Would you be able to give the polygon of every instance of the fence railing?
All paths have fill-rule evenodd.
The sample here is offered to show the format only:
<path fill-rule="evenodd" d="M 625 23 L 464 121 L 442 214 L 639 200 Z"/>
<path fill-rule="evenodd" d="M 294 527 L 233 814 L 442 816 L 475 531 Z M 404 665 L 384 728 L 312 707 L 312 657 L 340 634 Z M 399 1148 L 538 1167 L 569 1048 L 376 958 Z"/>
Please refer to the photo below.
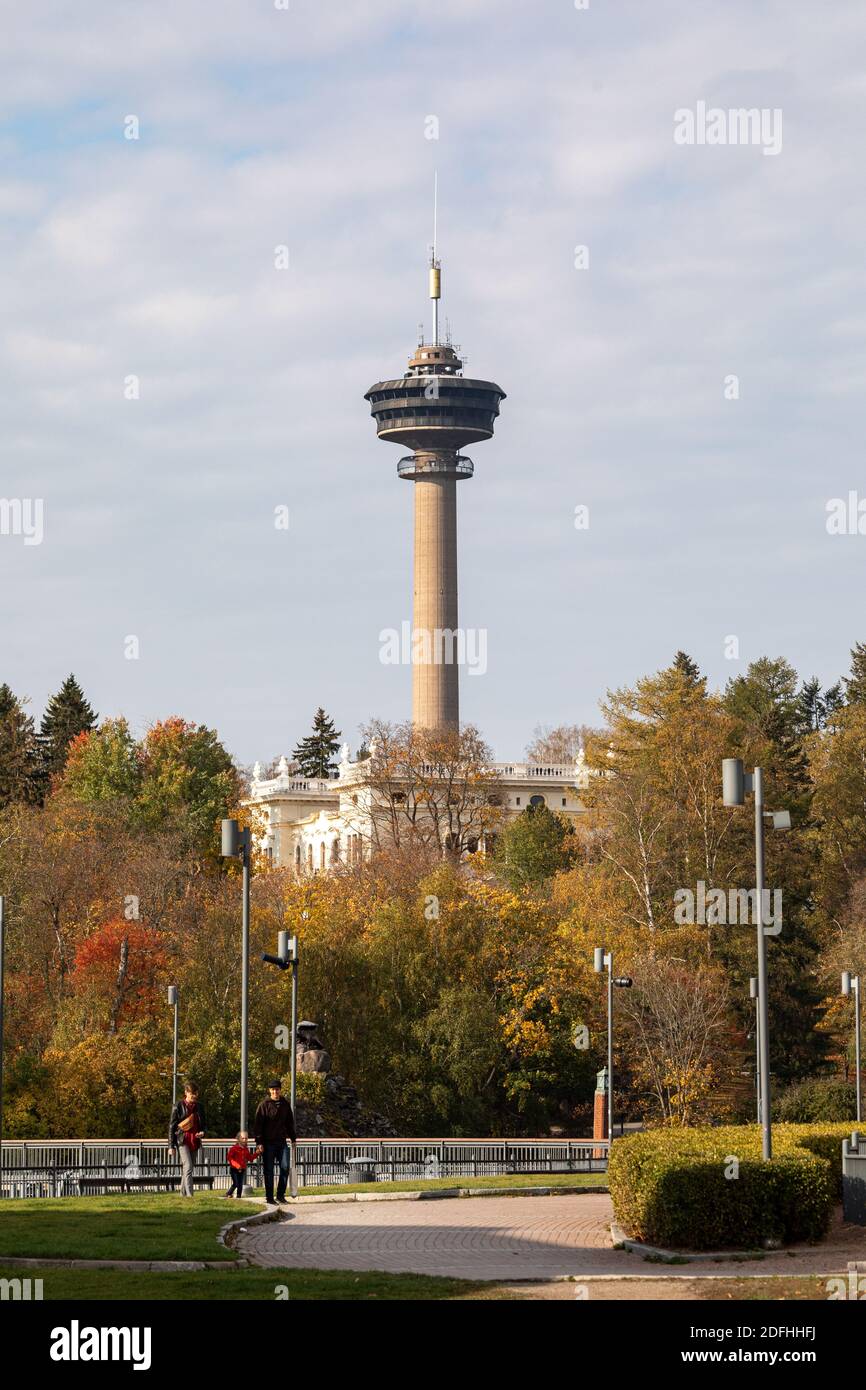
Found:
<path fill-rule="evenodd" d="M 607 1166 L 607 1141 L 602 1140 L 364 1139 L 328 1139 L 299 1139 L 296 1150 L 299 1187 L 343 1185 L 360 1181 L 397 1182 L 435 1178 L 465 1179 L 535 1173 L 603 1172 Z M 179 1185 L 180 1165 L 169 1157 L 167 1140 L 42 1140 L 38 1141 L 3 1141 L 0 1171 L 0 1197 L 76 1196 L 118 1190 L 165 1190 Z M 213 1190 L 226 1190 L 229 1185 L 227 1154 L 233 1140 L 205 1140 L 194 1172 L 198 1178 L 212 1180 Z M 257 1161 L 248 1168 L 249 1183 L 262 1186 L 261 1162 Z"/>

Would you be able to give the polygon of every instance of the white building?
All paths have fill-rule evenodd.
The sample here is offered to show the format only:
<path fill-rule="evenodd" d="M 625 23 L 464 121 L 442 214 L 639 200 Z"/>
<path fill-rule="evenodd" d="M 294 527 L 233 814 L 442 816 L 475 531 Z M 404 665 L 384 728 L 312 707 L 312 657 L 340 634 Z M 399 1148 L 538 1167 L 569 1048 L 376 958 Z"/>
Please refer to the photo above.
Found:
<path fill-rule="evenodd" d="M 260 813 L 257 822 L 257 841 L 275 866 L 293 867 L 296 873 L 304 875 L 325 872 L 341 864 L 349 864 L 369 855 L 375 834 L 374 818 L 377 793 L 369 787 L 365 764 L 351 761 L 348 745 L 343 744 L 337 773 L 329 780 L 308 779 L 292 771 L 286 758 L 281 757 L 275 777 L 263 779 L 260 764 L 256 764 L 250 787 L 249 807 Z M 573 766 L 542 766 L 529 763 L 494 763 L 503 819 L 514 818 L 531 805 L 545 804 L 551 811 L 575 817 L 584 811 L 578 794 L 589 776 L 581 749 Z M 493 837 L 489 834 L 475 847 L 489 853 Z"/>

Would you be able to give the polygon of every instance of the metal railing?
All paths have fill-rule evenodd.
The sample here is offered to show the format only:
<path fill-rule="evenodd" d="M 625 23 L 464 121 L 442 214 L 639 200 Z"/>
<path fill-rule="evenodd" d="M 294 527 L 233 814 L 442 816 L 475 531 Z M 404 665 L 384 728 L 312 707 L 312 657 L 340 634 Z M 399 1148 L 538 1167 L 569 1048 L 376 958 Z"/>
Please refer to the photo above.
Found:
<path fill-rule="evenodd" d="M 468 1179 L 522 1174 L 589 1173 L 606 1171 L 608 1144 L 603 1140 L 364 1139 L 304 1139 L 297 1141 L 298 1187 L 351 1184 L 359 1181 L 398 1182 L 436 1178 Z M 0 1198 L 79 1196 L 108 1191 L 163 1190 L 179 1186 L 180 1166 L 168 1158 L 166 1140 L 42 1140 L 38 1141 L 3 1141 L 0 1174 Z M 234 1140 L 205 1140 L 194 1172 L 198 1178 L 211 1179 L 214 1191 L 228 1190 L 229 1182 L 227 1152 Z M 256 1187 L 263 1186 L 261 1161 L 248 1168 L 248 1181 Z"/>

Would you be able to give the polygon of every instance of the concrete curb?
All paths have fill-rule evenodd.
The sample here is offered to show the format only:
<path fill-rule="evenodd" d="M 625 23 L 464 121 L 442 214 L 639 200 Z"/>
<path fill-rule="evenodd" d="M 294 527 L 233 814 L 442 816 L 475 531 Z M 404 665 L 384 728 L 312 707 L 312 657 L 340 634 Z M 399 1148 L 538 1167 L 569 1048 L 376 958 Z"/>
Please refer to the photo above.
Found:
<path fill-rule="evenodd" d="M 607 1187 L 558 1187 L 482 1188 L 460 1187 L 444 1189 L 410 1190 L 398 1192 L 369 1192 L 338 1194 L 304 1195 L 287 1201 L 287 1205 L 292 1207 L 298 1204 L 395 1201 L 401 1200 L 414 1201 L 484 1197 L 529 1197 L 595 1194 L 608 1195 Z"/>
<path fill-rule="evenodd" d="M 228 1250 L 232 1251 L 235 1259 L 227 1267 L 252 1267 L 249 1259 L 235 1250 L 235 1241 L 236 1235 L 252 1226 L 263 1224 L 279 1220 L 281 1216 L 280 1209 L 276 1206 L 269 1206 L 265 1204 L 264 1209 L 250 1216 L 235 1219 L 225 1224 L 220 1230 L 217 1237 L 218 1243 Z M 245 1199 L 258 1202 L 263 1199 Z"/>
<path fill-rule="evenodd" d="M 771 1255 L 782 1255 L 791 1253 L 784 1249 L 775 1249 L 771 1251 L 759 1251 L 684 1252 L 657 1247 L 632 1239 L 615 1222 L 611 1224 L 611 1234 L 615 1247 L 620 1247 L 632 1253 L 640 1254 L 645 1260 L 673 1264 L 705 1262 L 737 1262 L 750 1263 L 762 1260 Z"/>

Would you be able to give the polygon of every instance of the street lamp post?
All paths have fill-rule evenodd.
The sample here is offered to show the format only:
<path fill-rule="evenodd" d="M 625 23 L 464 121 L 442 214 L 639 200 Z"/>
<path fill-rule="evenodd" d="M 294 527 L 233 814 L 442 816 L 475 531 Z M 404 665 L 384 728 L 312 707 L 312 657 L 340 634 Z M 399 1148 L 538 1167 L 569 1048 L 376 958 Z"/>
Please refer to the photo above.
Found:
<path fill-rule="evenodd" d="M 173 1009 L 173 1054 L 172 1077 L 172 1113 L 177 1101 L 178 1056 L 178 1015 L 179 993 L 177 985 L 168 986 L 168 1003 Z"/>
<path fill-rule="evenodd" d="M 759 996 L 757 977 L 751 977 L 749 982 L 750 988 L 750 998 L 755 1001 L 755 1026 L 756 1048 L 756 1089 L 757 1123 L 761 1125 L 762 1119 L 761 1094 L 761 1054 L 760 1031 L 760 1012 L 758 1004 Z"/>
<path fill-rule="evenodd" d="M 613 994 L 614 986 L 628 988 L 632 985 L 631 977 L 614 978 L 613 969 L 613 952 L 601 947 L 594 949 L 594 968 L 596 973 L 603 973 L 606 967 L 608 972 L 607 1001 L 607 1075 L 608 1097 L 608 1142 L 612 1144 L 613 1132 Z"/>
<path fill-rule="evenodd" d="M 4 979 L 5 957 L 5 898 L 0 895 L 0 1173 L 2 1173 L 3 1104 L 3 1060 L 4 1038 Z"/>
<path fill-rule="evenodd" d="M 278 936 L 278 948 L 276 957 L 263 952 L 261 960 L 277 966 L 281 970 L 292 969 L 291 992 L 291 1042 L 290 1065 L 290 1104 L 293 1120 L 296 1124 L 297 1056 L 298 998 L 298 978 L 299 958 L 298 937 L 290 935 L 288 931 L 279 931 Z M 297 1197 L 297 1170 L 294 1145 L 293 1143 L 291 1173 L 292 1195 Z"/>
<path fill-rule="evenodd" d="M 760 1060 L 760 1086 L 763 1160 L 770 1160 L 772 1156 L 771 1106 L 766 939 L 764 917 L 764 879 L 765 875 L 764 816 L 771 815 L 776 829 L 790 829 L 790 814 L 786 812 L 767 812 L 764 807 L 763 792 L 763 769 L 755 768 L 753 774 L 745 774 L 742 759 L 728 757 L 722 764 L 724 805 L 732 807 L 745 805 L 745 793 L 753 790 L 755 807 L 755 837 L 758 978 L 758 1040 Z"/>
<path fill-rule="evenodd" d="M 221 853 L 223 857 L 241 858 L 242 867 L 242 958 L 241 1043 L 240 1129 L 246 1131 L 248 1127 L 248 1106 L 247 1102 L 248 1078 L 249 988 L 250 883 L 252 840 L 250 828 L 246 826 L 241 832 L 237 820 L 228 818 L 222 820 L 222 840 Z"/>
<path fill-rule="evenodd" d="M 853 993 L 855 1001 L 855 1050 L 856 1118 L 859 1124 L 862 1119 L 861 1087 L 861 975 L 852 976 L 851 972 L 845 971 L 842 975 L 842 995 L 848 997 Z"/>

